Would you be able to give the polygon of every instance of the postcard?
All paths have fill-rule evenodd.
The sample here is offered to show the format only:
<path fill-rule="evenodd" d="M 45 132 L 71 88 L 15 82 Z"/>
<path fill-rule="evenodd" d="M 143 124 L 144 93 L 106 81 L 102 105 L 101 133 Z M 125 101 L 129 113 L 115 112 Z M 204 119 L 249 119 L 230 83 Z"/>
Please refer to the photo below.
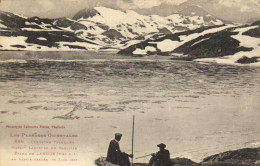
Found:
<path fill-rule="evenodd" d="M 260 0 L 255 0 L 2 0 L 0 6 L 0 166 L 111 166 L 115 165 L 126 166 L 182 166 L 238 165 L 243 166 L 260 165 L 260 12 Z"/>

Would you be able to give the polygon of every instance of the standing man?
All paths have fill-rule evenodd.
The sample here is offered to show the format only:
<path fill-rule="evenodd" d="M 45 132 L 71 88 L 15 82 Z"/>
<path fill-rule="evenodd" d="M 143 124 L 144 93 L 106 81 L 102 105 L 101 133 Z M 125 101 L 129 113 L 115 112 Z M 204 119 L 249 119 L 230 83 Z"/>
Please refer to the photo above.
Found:
<path fill-rule="evenodd" d="M 120 166 L 131 166 L 129 159 L 130 156 L 131 158 L 133 157 L 132 153 L 131 155 L 126 154 L 128 153 L 121 152 L 119 145 L 119 141 L 121 140 L 122 134 L 120 133 L 116 133 L 115 135 L 115 139 L 111 140 L 109 146 L 107 154 L 107 156 L 106 160 L 111 163 L 114 164 L 116 164 Z"/>
<path fill-rule="evenodd" d="M 159 147 L 160 150 L 155 154 L 152 154 L 152 158 L 150 159 L 149 166 L 173 166 L 173 163 L 170 158 L 170 153 L 166 148 L 165 150 L 166 146 L 166 145 L 162 143 L 156 146 Z"/>

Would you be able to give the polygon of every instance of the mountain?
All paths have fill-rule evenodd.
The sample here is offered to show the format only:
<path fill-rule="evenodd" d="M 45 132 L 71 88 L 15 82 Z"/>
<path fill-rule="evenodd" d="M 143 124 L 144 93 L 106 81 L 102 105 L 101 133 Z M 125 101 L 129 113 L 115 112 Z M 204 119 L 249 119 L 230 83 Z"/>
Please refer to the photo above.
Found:
<path fill-rule="evenodd" d="M 260 58 L 259 54 L 260 50 L 260 26 L 259 21 L 250 25 L 225 25 L 197 28 L 199 29 L 185 31 L 172 34 L 156 36 L 128 47 L 119 51 L 119 54 L 128 55 L 155 55 L 170 56 L 174 59 L 194 60 L 198 61 L 209 62 L 213 62 L 239 64 L 246 64 L 251 63 L 260 62 Z"/>
<path fill-rule="evenodd" d="M 173 15 L 167 17 L 163 17 L 156 15 L 145 16 L 132 11 L 125 11 L 103 7 L 87 8 L 80 11 L 71 19 L 63 17 L 63 18 L 52 19 L 35 17 L 28 18 L 15 14 L 1 11 L 0 34 L 5 41 L 12 41 L 8 44 L 4 43 L 0 45 L 0 49 L 5 50 L 59 50 L 78 50 L 82 49 L 87 50 L 112 50 L 125 48 L 131 45 L 149 38 L 157 34 L 170 34 L 187 30 L 223 24 L 222 20 L 220 20 L 203 11 L 203 15 L 199 12 L 201 8 L 193 6 L 197 11 L 190 14 L 183 12 L 188 8 L 186 8 Z M 14 37 L 21 39 L 19 40 L 14 40 Z M 187 7 L 192 8 L 192 6 Z"/>
<path fill-rule="evenodd" d="M 0 38 L 1 36 L 0 50 L 34 50 L 32 51 L 43 50 L 45 51 L 50 50 L 94 50 L 99 49 L 101 46 L 94 42 L 90 40 L 78 37 L 73 30 L 82 29 L 86 27 L 72 20 L 65 18 L 53 19 L 34 17 L 29 18 L 19 15 L 7 12 L 0 11 Z"/>
<path fill-rule="evenodd" d="M 86 31 L 83 31 L 86 37 L 88 33 L 98 35 L 103 35 L 103 37 L 108 37 L 106 31 L 110 31 L 112 28 L 114 32 L 116 31 L 122 35 L 121 41 L 125 39 L 132 39 L 138 36 L 144 36 L 151 33 L 154 33 L 165 32 L 160 30 L 164 29 L 168 32 L 173 33 L 177 31 L 181 31 L 186 30 L 193 29 L 206 26 L 220 25 L 224 23 L 220 20 L 212 16 L 208 13 L 204 16 L 197 15 L 194 12 L 192 16 L 184 15 L 178 13 L 171 15 L 167 17 L 163 17 L 156 15 L 144 16 L 146 15 L 141 15 L 133 11 L 124 11 L 118 10 L 102 7 L 97 7 L 90 9 L 85 9 L 78 12 L 73 18 L 78 22 L 86 26 L 94 26 L 90 24 L 98 24 L 98 27 L 93 27 Z M 106 25 L 109 29 L 105 29 L 99 26 L 102 26 Z M 95 32 L 91 31 L 94 28 Z"/>
<path fill-rule="evenodd" d="M 142 15 L 132 11 L 124 11 L 102 7 L 98 7 L 81 10 L 71 19 L 65 17 L 53 19 L 34 17 L 26 17 L 12 13 L 0 11 L 0 35 L 1 37 L 0 50 L 31 50 L 42 51 L 53 50 L 60 51 L 81 50 L 110 51 L 117 52 L 124 55 L 133 55 L 137 56 L 154 55 L 169 56 L 173 59 L 191 60 L 203 62 L 212 62 L 234 64 L 259 64 L 260 40 L 260 21 L 256 22 L 250 25 L 246 25 L 228 24 L 224 21 L 214 17 L 198 6 L 194 5 L 187 5 L 178 9 L 175 14 L 166 17 L 162 17 L 157 15 Z"/>

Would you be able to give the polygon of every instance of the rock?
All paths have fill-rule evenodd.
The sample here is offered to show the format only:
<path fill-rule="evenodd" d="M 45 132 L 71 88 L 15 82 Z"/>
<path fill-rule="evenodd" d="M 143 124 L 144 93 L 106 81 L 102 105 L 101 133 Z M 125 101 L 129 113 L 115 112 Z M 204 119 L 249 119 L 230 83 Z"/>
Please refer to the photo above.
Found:
<path fill-rule="evenodd" d="M 260 59 L 260 57 L 253 57 L 251 58 L 244 56 L 238 60 L 237 59 L 237 63 L 246 64 L 254 63 L 258 62 L 258 59 Z"/>
<path fill-rule="evenodd" d="M 200 163 L 200 165 L 207 166 L 211 166 L 215 165 L 226 166 L 230 165 L 231 166 L 251 166 L 256 165 L 257 161 L 259 161 L 260 159 L 260 148 L 248 148 L 244 149 L 237 150 L 231 151 L 229 151 L 222 153 L 210 156 L 202 160 L 204 161 Z"/>
<path fill-rule="evenodd" d="M 199 164 L 192 161 L 192 160 L 185 158 L 174 158 L 173 160 L 172 158 L 173 166 L 199 166 Z"/>
<path fill-rule="evenodd" d="M 248 148 L 231 151 L 229 151 L 218 154 L 213 155 L 205 158 L 201 163 L 197 163 L 189 159 L 185 158 L 175 158 L 171 159 L 173 163 L 173 166 L 260 166 L 260 147 L 258 148 Z M 105 161 L 106 157 L 101 157 L 94 162 L 98 166 L 118 166 Z M 134 163 L 134 166 L 148 166 L 148 163 Z"/>
<path fill-rule="evenodd" d="M 76 14 L 73 18 L 75 20 L 77 20 L 81 18 L 86 19 L 90 17 L 93 17 L 98 14 L 100 15 L 100 13 L 96 10 L 93 8 L 86 8 L 82 10 L 81 10 L 77 13 Z"/>
<path fill-rule="evenodd" d="M 105 157 L 102 157 L 98 158 L 96 161 L 95 159 L 95 164 L 98 166 L 117 166 L 119 165 L 115 165 L 109 162 L 107 162 Z"/>
<path fill-rule="evenodd" d="M 125 38 L 121 33 L 114 29 L 109 29 L 109 30 L 101 34 L 108 37 L 109 39 L 114 40 L 124 39 Z"/>

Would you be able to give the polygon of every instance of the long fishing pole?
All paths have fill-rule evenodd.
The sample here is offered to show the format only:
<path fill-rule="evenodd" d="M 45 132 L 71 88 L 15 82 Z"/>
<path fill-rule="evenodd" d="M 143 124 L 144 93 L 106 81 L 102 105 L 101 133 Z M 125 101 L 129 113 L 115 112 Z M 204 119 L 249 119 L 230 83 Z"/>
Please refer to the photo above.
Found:
<path fill-rule="evenodd" d="M 136 159 L 145 158 L 143 157 L 151 156 L 153 153 L 139 157 L 135 158 Z"/>
<path fill-rule="evenodd" d="M 134 152 L 134 127 L 135 123 L 134 125 L 135 116 L 133 116 L 133 120 L 132 133 L 132 156 Z M 133 166 L 133 156 L 131 160 L 131 165 Z"/>

